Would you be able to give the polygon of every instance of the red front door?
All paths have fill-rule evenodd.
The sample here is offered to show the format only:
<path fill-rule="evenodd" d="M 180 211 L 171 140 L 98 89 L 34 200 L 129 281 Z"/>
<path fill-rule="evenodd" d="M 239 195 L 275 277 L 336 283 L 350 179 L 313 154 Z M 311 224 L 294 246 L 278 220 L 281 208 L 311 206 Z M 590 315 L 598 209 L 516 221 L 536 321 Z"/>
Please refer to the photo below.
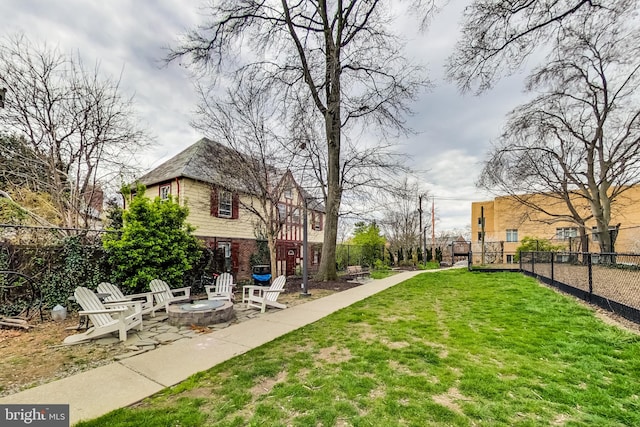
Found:
<path fill-rule="evenodd" d="M 288 248 L 287 250 L 286 257 L 286 274 L 287 276 L 291 276 L 295 274 L 296 256 L 296 250 L 292 248 Z"/>

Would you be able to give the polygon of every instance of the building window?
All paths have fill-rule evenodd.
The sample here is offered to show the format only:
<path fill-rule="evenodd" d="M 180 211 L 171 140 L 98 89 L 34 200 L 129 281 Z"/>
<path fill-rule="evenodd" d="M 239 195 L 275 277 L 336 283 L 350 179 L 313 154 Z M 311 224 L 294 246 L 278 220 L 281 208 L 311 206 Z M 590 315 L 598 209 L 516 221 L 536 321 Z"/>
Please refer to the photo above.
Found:
<path fill-rule="evenodd" d="M 293 197 L 293 192 L 291 186 L 284 191 L 284 195 L 286 199 L 292 199 Z"/>
<path fill-rule="evenodd" d="M 566 239 L 577 237 L 577 228 L 575 227 L 562 227 L 560 228 L 556 228 L 556 238 L 560 240 L 568 240 Z"/>
<path fill-rule="evenodd" d="M 225 217 L 230 218 L 232 215 L 232 208 L 233 204 L 232 193 L 228 191 L 224 190 L 219 190 L 218 211 L 218 217 Z"/>
<path fill-rule="evenodd" d="M 218 248 L 222 253 L 224 256 L 224 271 L 226 272 L 230 272 L 232 268 L 231 255 L 231 243 L 229 242 L 218 242 Z"/>
<path fill-rule="evenodd" d="M 171 185 L 169 184 L 164 184 L 166 185 L 161 185 L 159 188 L 159 196 L 161 200 L 167 200 L 169 197 L 171 193 Z"/>
<path fill-rule="evenodd" d="M 283 203 L 279 203 L 278 206 L 278 217 L 280 222 L 283 223 L 285 222 L 286 218 L 286 205 Z"/>
<path fill-rule="evenodd" d="M 600 242 L 600 237 L 597 226 L 593 226 L 592 229 L 592 241 L 596 242 Z M 614 226 L 610 227 L 609 228 L 609 233 L 611 236 L 612 232 L 616 232 L 616 229 L 618 229 Z"/>
<path fill-rule="evenodd" d="M 511 254 L 507 254 L 509 255 L 506 255 L 506 263 L 509 264 L 514 264 L 515 262 L 515 256 Z"/>
<path fill-rule="evenodd" d="M 478 232 L 477 236 L 477 240 L 480 241 L 482 241 L 483 235 L 483 233 L 482 232 Z"/>
<path fill-rule="evenodd" d="M 216 187 L 213 187 L 211 192 L 210 203 L 210 214 L 215 217 L 234 219 L 239 219 L 239 195 L 228 190 Z"/>
<path fill-rule="evenodd" d="M 478 217 L 478 226 L 481 227 L 482 227 L 483 223 L 483 217 Z"/>
<path fill-rule="evenodd" d="M 218 244 L 218 248 L 223 252 L 224 256 L 224 258 L 230 258 L 231 256 L 231 246 L 230 242 L 219 242 Z"/>
<path fill-rule="evenodd" d="M 292 212 L 292 222 L 295 224 L 300 224 L 300 218 L 301 220 L 300 213 L 300 209 L 298 208 L 294 208 Z"/>
<path fill-rule="evenodd" d="M 518 242 L 518 230 L 516 229 L 507 229 L 506 232 L 506 241 L 509 242 Z"/>
<path fill-rule="evenodd" d="M 312 229 L 316 231 L 321 231 L 322 229 L 322 214 L 314 212 L 312 212 Z"/>

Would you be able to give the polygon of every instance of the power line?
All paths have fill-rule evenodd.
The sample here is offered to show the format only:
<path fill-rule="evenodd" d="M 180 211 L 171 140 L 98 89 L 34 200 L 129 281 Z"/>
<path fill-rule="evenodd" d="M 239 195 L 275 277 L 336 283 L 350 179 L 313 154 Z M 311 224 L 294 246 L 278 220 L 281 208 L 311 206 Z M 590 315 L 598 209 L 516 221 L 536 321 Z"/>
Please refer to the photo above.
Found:
<path fill-rule="evenodd" d="M 480 199 L 461 198 L 445 197 L 433 196 L 429 196 L 432 198 L 436 200 L 456 201 L 460 201 L 473 202 L 483 201 L 483 199 L 478 200 Z"/>

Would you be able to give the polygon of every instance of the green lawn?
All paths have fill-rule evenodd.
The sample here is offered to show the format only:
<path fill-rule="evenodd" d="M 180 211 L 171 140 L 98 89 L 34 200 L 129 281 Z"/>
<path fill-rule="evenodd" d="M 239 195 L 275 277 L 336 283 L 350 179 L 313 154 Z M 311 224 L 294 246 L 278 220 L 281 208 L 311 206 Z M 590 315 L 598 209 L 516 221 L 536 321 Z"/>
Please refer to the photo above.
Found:
<path fill-rule="evenodd" d="M 131 408 L 121 409 L 80 426 L 349 426 L 640 426 L 640 337 L 602 323 L 588 309 L 540 285 L 532 279 L 513 273 L 476 273 L 456 270 L 423 274 L 295 332 L 198 375 Z"/>

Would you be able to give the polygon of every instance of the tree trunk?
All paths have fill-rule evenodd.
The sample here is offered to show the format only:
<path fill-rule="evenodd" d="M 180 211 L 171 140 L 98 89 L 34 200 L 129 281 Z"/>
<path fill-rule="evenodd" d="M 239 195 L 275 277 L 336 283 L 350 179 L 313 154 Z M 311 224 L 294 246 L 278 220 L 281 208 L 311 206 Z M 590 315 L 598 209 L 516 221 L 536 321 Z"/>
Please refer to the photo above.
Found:
<path fill-rule="evenodd" d="M 609 231 L 610 217 L 610 202 L 606 194 L 601 194 L 598 188 L 592 191 L 591 208 L 597 227 L 599 239 L 600 251 L 602 253 L 607 253 L 612 252 L 612 247 L 611 236 Z M 604 191 L 606 192 L 606 187 Z"/>
<path fill-rule="evenodd" d="M 331 33 L 325 33 L 326 61 L 325 70 L 328 84 L 325 88 L 327 103 L 324 113 L 325 125 L 325 132 L 327 143 L 327 183 L 326 220 L 322 253 L 317 279 L 325 281 L 337 279 L 336 251 L 338 223 L 342 192 L 342 179 L 340 158 L 341 152 L 341 85 L 340 38 L 335 44 L 331 37 Z"/>
<path fill-rule="evenodd" d="M 579 229 L 579 233 L 580 243 L 581 245 L 580 252 L 584 253 L 589 251 L 589 235 L 586 230 L 586 229 L 583 224 Z"/>
<path fill-rule="evenodd" d="M 270 264 L 272 277 L 276 277 L 278 275 L 277 266 L 277 243 L 275 239 L 270 236 L 268 238 L 268 244 L 270 255 Z"/>
<path fill-rule="evenodd" d="M 329 107 L 325 116 L 328 152 L 327 183 L 326 218 L 324 233 L 324 241 L 322 249 L 321 261 L 316 279 L 324 281 L 333 280 L 337 279 L 336 256 L 336 248 L 338 225 L 338 216 L 340 207 L 342 192 L 342 188 L 340 180 L 340 139 L 341 135 L 339 102 L 332 102 Z"/>

